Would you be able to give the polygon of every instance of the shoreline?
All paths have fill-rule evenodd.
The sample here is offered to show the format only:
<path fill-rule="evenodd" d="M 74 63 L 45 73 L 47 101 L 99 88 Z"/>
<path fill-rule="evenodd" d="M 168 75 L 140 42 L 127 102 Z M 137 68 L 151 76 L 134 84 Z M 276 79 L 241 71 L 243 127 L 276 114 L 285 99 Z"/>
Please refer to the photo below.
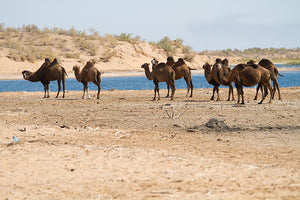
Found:
<path fill-rule="evenodd" d="M 135 77 L 141 76 L 145 76 L 145 72 L 143 71 L 113 71 L 109 72 L 104 72 L 104 74 L 102 74 L 102 77 L 132 77 L 137 76 Z M 0 81 L 9 80 L 23 80 L 21 73 L 12 73 L 8 74 L 0 74 Z M 280 67 L 282 68 L 278 68 L 279 72 L 283 72 L 300 71 L 300 68 L 296 67 Z M 198 74 L 204 74 L 204 71 L 202 70 L 196 70 L 192 73 L 193 75 Z M 75 78 L 75 77 L 74 73 L 69 71 L 68 73 L 68 77 L 66 78 L 71 78 L 71 79 Z"/>

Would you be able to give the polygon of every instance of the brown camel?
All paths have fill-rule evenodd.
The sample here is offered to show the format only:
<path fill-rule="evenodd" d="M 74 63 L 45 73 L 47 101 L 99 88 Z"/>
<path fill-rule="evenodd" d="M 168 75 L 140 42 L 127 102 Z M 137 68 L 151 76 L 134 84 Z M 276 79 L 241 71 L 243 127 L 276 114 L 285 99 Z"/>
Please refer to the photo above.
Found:
<path fill-rule="evenodd" d="M 258 64 L 263 67 L 267 69 L 271 72 L 271 79 L 273 83 L 273 100 L 275 95 L 276 89 L 278 90 L 278 99 L 281 100 L 280 89 L 279 90 L 279 85 L 277 81 L 278 75 L 280 76 L 284 76 L 282 75 L 281 75 L 276 67 L 270 60 L 266 59 L 262 59 Z M 257 100 L 258 92 L 260 88 L 262 92 L 262 86 L 260 85 L 258 85 L 256 89 L 256 94 L 254 100 Z M 253 61 L 252 61 L 253 63 L 255 62 Z"/>
<path fill-rule="evenodd" d="M 220 84 L 214 80 L 214 77 L 213 79 L 211 71 L 212 65 L 210 65 L 210 64 L 206 62 L 203 66 L 204 72 L 205 77 L 208 83 L 214 86 L 213 90 L 213 94 L 211 98 L 211 100 L 214 100 L 215 91 L 217 94 L 217 101 L 219 98 L 219 88 Z"/>
<path fill-rule="evenodd" d="M 171 87 L 172 92 L 171 96 L 171 100 L 173 100 L 175 92 L 175 71 L 169 66 L 164 63 L 160 63 L 155 66 L 154 67 L 152 72 L 150 72 L 148 63 L 146 63 L 141 66 L 145 71 L 145 74 L 148 79 L 153 81 L 155 85 L 154 93 L 154 97 L 153 100 L 157 99 L 156 98 L 156 91 L 158 94 L 158 99 L 156 100 L 160 100 L 159 87 L 159 82 L 166 82 L 168 86 L 169 84 Z"/>
<path fill-rule="evenodd" d="M 262 84 L 264 87 L 264 92 L 262 98 L 262 100 L 258 103 L 261 104 L 264 100 L 265 98 L 268 94 L 268 88 L 270 92 L 270 99 L 269 103 L 271 103 L 272 98 L 273 94 L 271 83 L 271 75 L 270 71 L 266 69 L 259 65 L 253 64 L 239 64 L 233 68 L 226 77 L 224 73 L 219 73 L 220 78 L 225 82 L 227 83 L 234 82 L 237 89 L 238 95 L 238 103 L 237 101 L 238 105 L 240 101 L 240 96 L 242 96 L 242 103 L 240 104 L 244 104 L 244 99 L 243 86 L 250 87 L 251 87 L 257 84 Z M 222 72 L 221 68 L 225 66 L 218 66 L 218 69 Z"/>
<path fill-rule="evenodd" d="M 228 75 L 231 70 L 231 69 L 228 65 L 228 60 L 225 58 L 223 61 L 219 58 L 217 58 L 215 63 L 212 68 L 212 71 L 211 71 L 213 79 L 220 85 L 222 85 L 229 86 L 228 97 L 227 101 L 230 101 L 230 95 L 232 95 L 232 100 L 234 101 L 233 87 L 231 82 L 229 83 L 226 82 L 221 79 L 220 78 L 220 74 L 221 72 L 224 76 Z M 217 97 L 217 101 L 220 100 L 219 95 Z M 219 90 L 220 89 L 217 89 L 217 95 Z M 221 64 L 223 67 L 220 68 Z M 218 69 L 219 68 L 221 69 Z"/>
<path fill-rule="evenodd" d="M 82 99 L 84 99 L 85 93 L 86 90 L 87 92 L 88 99 L 90 99 L 89 91 L 88 88 L 88 84 L 89 82 L 93 82 L 98 88 L 97 99 L 101 98 L 100 97 L 100 95 L 101 85 L 100 87 L 101 81 L 101 74 L 102 74 L 95 66 L 94 67 L 95 63 L 94 61 L 88 61 L 81 71 L 79 66 L 74 66 L 73 69 L 77 81 L 82 83 L 84 87 L 83 88 L 83 94 Z"/>
<path fill-rule="evenodd" d="M 191 90 L 191 94 L 190 97 L 192 97 L 193 93 L 193 88 L 192 75 L 191 70 L 197 70 L 186 65 L 185 61 L 181 58 L 179 58 L 177 62 L 174 62 L 174 61 L 173 57 L 169 57 L 167 58 L 167 62 L 166 64 L 170 66 L 174 69 L 175 73 L 175 80 L 181 79 L 183 77 L 186 82 L 187 86 L 187 95 L 185 96 L 188 96 L 190 90 Z M 168 89 L 169 91 L 169 86 Z"/>
<path fill-rule="evenodd" d="M 57 80 L 58 86 L 58 91 L 56 97 L 57 99 L 61 89 L 61 82 L 62 80 L 63 88 L 63 99 L 65 96 L 65 81 L 67 73 L 66 72 L 64 68 L 59 64 L 58 63 L 56 57 L 52 62 L 47 58 L 46 57 L 45 61 L 39 69 L 35 72 L 31 72 L 27 70 L 22 71 L 23 77 L 24 79 L 33 82 L 39 82 L 39 81 L 43 84 L 44 88 L 44 98 L 49 98 L 49 87 L 50 81 L 52 81 Z"/>

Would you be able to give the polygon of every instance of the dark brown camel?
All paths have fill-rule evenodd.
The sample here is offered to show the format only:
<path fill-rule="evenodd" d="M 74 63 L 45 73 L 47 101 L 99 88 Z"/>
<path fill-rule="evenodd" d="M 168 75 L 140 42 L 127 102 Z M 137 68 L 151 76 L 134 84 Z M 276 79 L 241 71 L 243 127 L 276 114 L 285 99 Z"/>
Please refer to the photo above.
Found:
<path fill-rule="evenodd" d="M 219 88 L 220 84 L 216 81 L 214 79 L 212 76 L 211 70 L 212 66 L 211 64 L 210 66 L 210 64 L 206 62 L 203 66 L 204 72 L 205 77 L 208 83 L 214 86 L 213 90 L 213 94 L 211 98 L 211 100 L 214 100 L 215 91 L 217 94 L 217 101 L 219 98 Z"/>
<path fill-rule="evenodd" d="M 183 77 L 187 85 L 187 95 L 185 96 L 188 96 L 190 89 L 191 91 L 190 97 L 192 97 L 193 93 L 193 88 L 192 75 L 191 70 L 197 70 L 186 65 L 185 61 L 181 58 L 179 58 L 177 62 L 174 62 L 174 58 L 173 57 L 169 57 L 167 58 L 167 62 L 166 64 L 170 66 L 174 69 L 175 73 L 175 80 L 181 79 Z M 169 91 L 169 86 L 168 89 Z"/>
<path fill-rule="evenodd" d="M 56 97 L 57 99 L 61 89 L 61 81 L 63 85 L 63 99 L 65 96 L 65 81 L 67 73 L 66 72 L 64 68 L 59 64 L 58 63 L 56 57 L 52 62 L 47 58 L 46 57 L 45 61 L 39 69 L 35 72 L 31 72 L 27 70 L 22 71 L 23 77 L 24 79 L 33 82 L 39 82 L 39 81 L 43 84 L 44 88 L 44 98 L 49 98 L 49 87 L 50 81 L 52 81 L 57 80 L 58 86 L 58 91 Z"/>
<path fill-rule="evenodd" d="M 74 66 L 73 69 L 76 78 L 78 82 L 81 82 L 84 86 L 83 90 L 83 94 L 82 99 L 84 99 L 85 93 L 86 90 L 87 92 L 88 99 L 90 99 L 90 97 L 88 89 L 88 84 L 89 82 L 93 82 L 98 88 L 97 99 L 101 98 L 100 97 L 100 95 L 101 85 L 100 87 L 101 81 L 101 75 L 102 73 L 94 66 L 95 64 L 96 63 L 92 61 L 88 61 L 82 70 L 81 72 L 79 66 Z"/>
<path fill-rule="evenodd" d="M 229 83 L 224 82 L 221 78 L 220 80 L 220 73 L 221 73 L 225 76 L 227 76 L 231 70 L 231 69 L 228 64 L 228 60 L 226 58 L 222 60 L 219 58 L 217 58 L 215 63 L 212 68 L 212 71 L 211 71 L 213 79 L 220 85 L 229 86 L 228 97 L 227 101 L 230 101 L 230 95 L 232 95 L 232 101 L 234 101 L 233 87 L 231 82 Z M 219 95 L 217 97 L 217 101 L 220 100 Z M 224 66 L 222 67 L 220 69 L 220 66 Z M 219 91 L 219 89 L 216 90 Z M 219 87 L 218 85 L 217 87 Z M 218 92 L 217 93 L 218 95 Z"/>
<path fill-rule="evenodd" d="M 273 100 L 276 92 L 276 88 L 278 91 L 278 99 L 281 100 L 281 96 L 278 82 L 277 81 L 278 75 L 280 76 L 284 76 L 282 75 L 281 75 L 276 67 L 270 60 L 266 59 L 262 59 L 258 64 L 263 67 L 267 69 L 271 72 L 271 79 L 273 83 Z M 262 92 L 262 86 L 260 85 L 258 85 L 256 89 L 256 94 L 254 100 L 257 100 L 258 92 L 260 88 Z M 255 61 L 250 61 L 253 62 Z"/>
<path fill-rule="evenodd" d="M 262 84 L 264 87 L 264 92 L 262 98 L 262 99 L 259 103 L 260 105 L 268 94 L 268 89 L 270 92 L 270 102 L 269 100 L 270 104 L 272 99 L 273 93 L 271 83 L 271 75 L 270 71 L 266 69 L 259 65 L 253 64 L 239 64 L 233 68 L 226 77 L 223 73 L 220 73 L 220 77 L 223 81 L 227 83 L 234 82 L 237 89 L 238 95 L 238 103 L 237 101 L 238 105 L 240 101 L 240 95 L 242 98 L 242 104 L 244 104 L 244 99 L 243 86 L 249 87 L 253 86 L 257 84 Z M 220 71 L 223 66 L 219 66 L 218 68 Z"/>
<path fill-rule="evenodd" d="M 159 64 L 154 66 L 152 72 L 150 72 L 148 63 L 146 63 L 141 66 L 145 71 L 145 74 L 148 79 L 153 81 L 155 85 L 154 93 L 154 97 L 153 100 L 157 99 L 156 98 L 156 91 L 158 94 L 158 99 L 156 100 L 160 100 L 159 87 L 159 82 L 166 82 L 168 86 L 169 84 L 171 87 L 172 92 L 171 96 L 171 100 L 173 100 L 176 88 L 175 87 L 175 71 L 169 66 L 164 63 L 159 63 Z"/>

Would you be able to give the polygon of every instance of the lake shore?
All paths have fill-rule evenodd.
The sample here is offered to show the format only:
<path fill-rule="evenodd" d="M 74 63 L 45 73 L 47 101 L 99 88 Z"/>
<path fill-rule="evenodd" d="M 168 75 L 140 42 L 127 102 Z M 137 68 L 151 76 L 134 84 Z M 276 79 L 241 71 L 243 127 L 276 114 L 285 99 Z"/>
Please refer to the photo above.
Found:
<path fill-rule="evenodd" d="M 145 72 L 141 71 L 114 71 L 110 72 L 104 72 L 104 74 L 102 74 L 102 77 L 124 77 L 141 76 L 145 76 Z M 22 80 L 23 78 L 21 73 L 0 73 L 0 80 Z M 296 67 L 281 67 L 277 69 L 279 69 L 279 72 L 295 71 L 299 71 L 300 69 L 300 68 Z M 204 74 L 204 71 L 202 70 L 193 70 L 192 74 Z M 66 78 L 75 78 L 75 76 L 73 72 L 69 71 L 68 73 L 68 77 Z"/>
<path fill-rule="evenodd" d="M 129 91 L 120 90 L 102 91 L 100 100 L 95 99 L 96 91 L 90 90 L 91 99 L 81 99 L 82 91 L 67 91 L 65 99 L 54 99 L 56 92 L 50 92 L 50 99 L 43 99 L 43 92 L 0 92 L 0 99 L 0 196 L 6 199 L 155 199 L 300 199 L 300 193 L 300 124 L 300 87 L 281 88 L 282 101 L 276 94 L 272 104 L 268 103 L 269 97 L 259 106 L 253 99 L 256 88 L 244 89 L 246 106 L 236 105 L 236 101 L 226 101 L 228 89 L 220 89 L 221 101 L 210 101 L 212 89 L 195 89 L 193 98 L 185 97 L 186 89 L 177 89 L 174 101 L 164 98 L 159 101 L 151 101 L 153 97 L 153 90 Z M 206 124 L 213 118 L 224 122 L 225 126 Z M 14 143 L 13 136 L 17 137 L 20 142 Z M 166 95 L 166 90 L 160 90 L 162 96 Z"/>

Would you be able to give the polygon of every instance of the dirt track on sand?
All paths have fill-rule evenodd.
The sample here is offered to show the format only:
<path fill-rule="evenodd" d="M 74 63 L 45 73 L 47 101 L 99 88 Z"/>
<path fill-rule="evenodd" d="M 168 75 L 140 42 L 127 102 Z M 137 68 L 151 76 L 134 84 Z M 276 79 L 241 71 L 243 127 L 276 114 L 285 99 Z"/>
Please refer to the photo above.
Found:
<path fill-rule="evenodd" d="M 246 106 L 235 106 L 235 102 L 227 102 L 227 89 L 221 89 L 221 102 L 209 101 L 213 89 L 196 89 L 193 98 L 185 98 L 185 90 L 177 90 L 174 102 L 164 98 L 159 101 L 151 101 L 154 91 L 103 91 L 100 99 L 81 100 L 82 92 L 67 91 L 65 99 L 54 99 L 55 93 L 51 92 L 51 99 L 42 99 L 43 92 L 4 92 L 0 93 L 0 199 L 300 199 L 300 88 L 282 88 L 282 101 L 276 100 L 270 105 L 267 100 L 261 105 L 250 99 L 254 98 L 254 89 L 245 89 Z M 204 125 L 212 118 L 223 120 L 228 127 L 221 130 L 209 128 Z M 17 144 L 13 144 L 13 135 L 21 141 Z M 166 90 L 161 90 L 162 95 L 166 94 Z M 89 93 L 96 94 L 95 90 Z"/>

